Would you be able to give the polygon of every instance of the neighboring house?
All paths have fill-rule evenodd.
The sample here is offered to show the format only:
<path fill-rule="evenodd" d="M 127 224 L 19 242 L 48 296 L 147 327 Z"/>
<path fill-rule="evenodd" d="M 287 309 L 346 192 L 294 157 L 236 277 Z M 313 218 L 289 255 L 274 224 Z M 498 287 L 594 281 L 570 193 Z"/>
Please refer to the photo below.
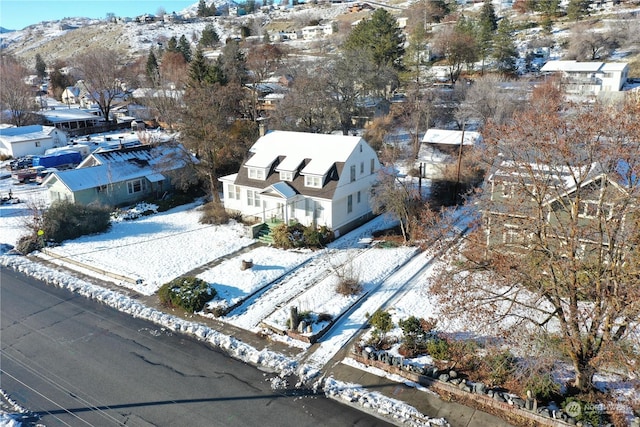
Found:
<path fill-rule="evenodd" d="M 17 158 L 29 155 L 39 155 L 44 154 L 47 149 L 63 146 L 67 144 L 67 137 L 66 133 L 52 126 L 33 125 L 29 126 L 0 128 L 0 154 Z"/>
<path fill-rule="evenodd" d="M 61 96 L 61 102 L 67 105 L 79 103 L 81 94 L 80 88 L 74 86 L 70 86 L 65 88 Z"/>
<path fill-rule="evenodd" d="M 565 221 L 573 208 L 581 226 L 587 226 L 589 221 L 603 221 L 609 223 L 619 213 L 624 212 L 621 207 L 629 208 L 626 183 L 614 179 L 595 164 L 578 167 L 560 167 L 551 169 L 545 165 L 533 164 L 516 165 L 512 162 L 506 161 L 487 178 L 488 187 L 494 207 L 491 212 L 484 213 L 488 244 L 504 245 L 515 250 L 528 247 L 529 233 L 533 232 L 531 226 L 524 225 L 536 220 L 542 211 L 549 226 L 546 232 L 550 238 L 559 239 L 558 245 L 562 245 L 563 235 L 553 236 L 553 230 L 564 229 L 566 225 L 556 227 Z M 608 246 L 607 233 L 585 232 L 580 239 L 583 251 L 595 244 Z M 538 187 L 546 189 L 542 197 L 537 197 Z M 622 231 L 625 227 L 626 215 L 622 215 Z M 577 186 L 575 177 L 584 177 Z M 617 167 L 625 167 L 622 161 Z M 589 237 L 596 236 L 596 241 Z M 634 226 L 632 220 L 629 225 Z M 625 174 L 616 174 L 621 177 Z M 599 229 L 594 226 L 592 230 Z"/>
<path fill-rule="evenodd" d="M 422 140 L 418 155 L 418 163 L 423 163 L 423 177 L 436 178 L 441 177 L 445 167 L 457 161 L 461 146 L 470 148 L 479 144 L 482 142 L 482 137 L 479 132 L 469 131 L 449 130 L 431 128 L 427 130 Z"/>
<path fill-rule="evenodd" d="M 309 26 L 303 27 L 301 31 L 302 37 L 305 40 L 313 40 L 321 38 L 327 35 L 333 34 L 333 24 L 329 23 L 323 25 Z"/>
<path fill-rule="evenodd" d="M 171 174 L 186 167 L 185 152 L 181 146 L 159 146 L 143 145 L 128 148 L 124 147 L 111 150 L 96 151 L 83 160 L 76 169 L 54 172 L 42 182 L 48 189 L 51 202 L 65 200 L 85 205 L 94 204 L 109 206 L 120 206 L 134 203 L 150 197 L 160 198 L 167 192 L 173 189 Z"/>
<path fill-rule="evenodd" d="M 281 131 L 272 131 L 258 139 L 249 151 L 249 156 L 238 173 L 220 178 L 223 186 L 225 208 L 229 211 L 241 213 L 243 217 L 265 222 L 277 220 L 287 222 L 296 221 L 306 226 L 328 226 L 336 235 L 340 235 L 370 219 L 373 215 L 370 203 L 370 190 L 375 181 L 380 165 L 377 154 L 362 137 Z"/>
<path fill-rule="evenodd" d="M 37 113 L 42 116 L 45 124 L 48 125 L 54 126 L 65 131 L 72 131 L 96 127 L 101 119 L 99 110 L 94 114 L 85 110 L 74 108 L 60 108 L 58 109 L 44 110 Z"/>
<path fill-rule="evenodd" d="M 583 95 L 597 95 L 601 92 L 616 92 L 621 91 L 628 79 L 629 67 L 627 63 L 583 62 L 579 62 L 572 60 L 556 60 L 549 61 L 539 70 L 544 73 L 560 73 L 561 77 L 560 84 L 567 93 Z"/>

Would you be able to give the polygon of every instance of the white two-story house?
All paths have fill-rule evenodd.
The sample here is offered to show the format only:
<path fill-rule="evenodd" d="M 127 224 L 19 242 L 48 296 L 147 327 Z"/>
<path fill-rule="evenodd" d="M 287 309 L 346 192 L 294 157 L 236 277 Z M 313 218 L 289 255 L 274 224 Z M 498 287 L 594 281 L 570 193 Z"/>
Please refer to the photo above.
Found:
<path fill-rule="evenodd" d="M 363 138 L 355 136 L 332 135 L 282 131 L 272 131 L 258 139 L 249 151 L 249 156 L 237 173 L 220 178 L 223 185 L 224 205 L 228 211 L 241 213 L 243 217 L 263 222 L 278 220 L 288 223 L 296 221 L 306 226 L 327 226 L 338 236 L 369 220 L 373 215 L 370 203 L 370 190 L 376 179 L 377 172 L 381 167 L 376 153 Z"/>
<path fill-rule="evenodd" d="M 583 95 L 597 95 L 601 92 L 614 92 L 621 91 L 628 79 L 629 67 L 627 63 L 584 62 L 580 62 L 572 60 L 556 60 L 549 61 L 541 68 L 541 72 L 545 73 L 560 73 L 561 77 L 560 83 L 567 93 Z"/>

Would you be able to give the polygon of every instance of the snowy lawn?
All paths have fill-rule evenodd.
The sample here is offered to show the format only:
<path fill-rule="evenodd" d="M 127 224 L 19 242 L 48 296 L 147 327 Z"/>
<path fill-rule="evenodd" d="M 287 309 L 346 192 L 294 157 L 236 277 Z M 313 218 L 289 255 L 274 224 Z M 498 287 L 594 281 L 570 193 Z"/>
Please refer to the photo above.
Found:
<path fill-rule="evenodd" d="M 134 284 L 126 281 L 119 284 L 132 288 L 145 295 L 152 295 L 163 284 L 200 266 L 236 251 L 254 242 L 248 235 L 247 226 L 234 222 L 221 226 L 199 224 L 200 213 L 194 203 L 160 213 L 129 221 L 112 222 L 112 227 L 108 232 L 96 235 L 82 237 L 50 249 L 58 258 L 69 259 L 133 279 Z"/>
<path fill-rule="evenodd" d="M 257 291 L 314 256 L 314 252 L 309 250 L 297 251 L 289 251 L 268 247 L 259 247 L 238 257 L 226 260 L 214 267 L 197 276 L 199 278 L 209 283 L 217 292 L 216 298 L 209 302 L 205 308 L 210 309 L 217 307 L 227 308 L 239 303 Z M 241 264 L 243 260 L 250 260 L 254 263 L 251 268 L 241 270 Z"/>
<path fill-rule="evenodd" d="M 374 247 L 365 251 L 346 250 L 335 254 L 335 260 L 331 263 L 336 266 L 335 271 L 324 277 L 321 281 L 290 301 L 287 305 L 280 308 L 264 320 L 264 323 L 280 330 L 286 330 L 291 307 L 297 307 L 298 311 L 313 313 L 317 315 L 324 314 L 328 315 L 333 319 L 338 317 L 362 297 L 374 290 L 398 267 L 403 264 L 415 253 L 416 249 L 411 247 L 385 248 Z M 343 295 L 335 289 L 343 278 L 353 278 L 362 286 L 362 290 L 355 295 Z M 327 326 L 328 321 L 311 324 L 311 331 L 306 332 L 305 335 L 314 335 Z"/>

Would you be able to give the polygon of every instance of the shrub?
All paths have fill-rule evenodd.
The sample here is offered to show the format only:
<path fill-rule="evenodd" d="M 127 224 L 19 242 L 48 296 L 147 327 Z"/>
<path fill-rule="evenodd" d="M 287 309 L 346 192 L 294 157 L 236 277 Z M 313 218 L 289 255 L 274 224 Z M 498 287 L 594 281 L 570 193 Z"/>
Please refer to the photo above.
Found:
<path fill-rule="evenodd" d="M 346 296 L 352 295 L 356 295 L 362 291 L 362 285 L 357 279 L 353 278 L 344 278 L 339 281 L 336 287 L 336 292 Z"/>
<path fill-rule="evenodd" d="M 196 277 L 188 276 L 186 277 L 179 277 L 161 286 L 158 292 L 158 296 L 162 304 L 172 307 L 180 307 L 189 312 L 194 312 L 201 311 L 206 303 L 216 295 L 216 291 L 208 285 L 208 283 Z"/>
<path fill-rule="evenodd" d="M 414 316 L 411 316 L 406 319 L 399 321 L 399 326 L 403 332 L 403 339 L 404 345 L 409 352 L 413 352 L 417 351 L 424 341 L 425 333 L 423 329 L 422 330 L 421 320 Z"/>
<path fill-rule="evenodd" d="M 73 239 L 85 235 L 107 231 L 110 226 L 110 211 L 107 207 L 95 206 L 88 206 L 77 204 L 67 201 L 59 201 L 54 203 L 47 209 L 40 208 L 35 206 L 30 207 L 34 216 L 27 221 L 26 227 L 30 230 L 30 234 L 20 238 L 16 248 L 26 254 L 42 248 L 46 242 L 60 243 L 65 240 Z"/>
<path fill-rule="evenodd" d="M 532 372 L 523 379 L 522 387 L 524 388 L 524 391 L 530 390 L 533 395 L 540 400 L 547 401 L 555 397 L 561 390 L 560 384 L 557 383 L 550 372 L 546 372 L 536 371 L 537 372 Z"/>
<path fill-rule="evenodd" d="M 282 223 L 273 228 L 271 233 L 275 247 L 286 249 L 305 247 L 310 248 L 321 248 L 334 239 L 333 232 L 324 226 L 317 229 L 312 226 L 306 227 L 299 223 L 288 225 Z"/>
<path fill-rule="evenodd" d="M 42 249 L 43 245 L 42 239 L 39 239 L 37 235 L 33 234 L 31 234 L 20 237 L 16 245 L 16 249 L 23 254 L 28 254 L 37 250 Z"/>
<path fill-rule="evenodd" d="M 428 340 L 425 345 L 425 348 L 427 352 L 433 359 L 438 360 L 445 360 L 449 358 L 449 345 L 447 341 L 439 337 L 435 337 Z"/>
<path fill-rule="evenodd" d="M 514 373 L 516 368 L 516 360 L 510 351 L 503 351 L 497 352 L 490 353 L 481 360 L 486 369 L 486 380 L 491 386 L 504 385 L 509 380 Z"/>
<path fill-rule="evenodd" d="M 389 312 L 379 309 L 369 318 L 369 322 L 374 328 L 372 332 L 373 337 L 377 342 L 377 346 L 380 346 L 385 340 L 387 333 L 392 330 L 394 326 L 392 318 Z"/>
<path fill-rule="evenodd" d="M 211 224 L 215 225 L 226 224 L 229 220 L 229 215 L 226 211 L 221 203 L 211 202 L 204 205 L 201 209 L 202 214 L 199 220 L 200 223 L 205 224 Z"/>

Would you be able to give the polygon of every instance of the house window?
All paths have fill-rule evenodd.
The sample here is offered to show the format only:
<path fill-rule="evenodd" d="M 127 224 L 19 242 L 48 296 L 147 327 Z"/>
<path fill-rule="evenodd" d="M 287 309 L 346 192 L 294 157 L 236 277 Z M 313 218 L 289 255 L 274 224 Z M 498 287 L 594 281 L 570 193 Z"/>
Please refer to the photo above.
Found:
<path fill-rule="evenodd" d="M 35 146 L 37 147 L 41 147 L 41 141 L 35 141 Z"/>
<path fill-rule="evenodd" d="M 264 169 L 258 168 L 249 168 L 248 171 L 248 176 L 250 179 L 263 180 L 265 179 L 265 174 Z"/>
<path fill-rule="evenodd" d="M 145 190 L 146 190 L 146 180 L 139 179 L 137 180 L 127 181 L 128 194 L 133 194 L 141 192 Z"/>
<path fill-rule="evenodd" d="M 350 170 L 350 182 L 354 182 L 356 179 L 356 167 L 355 165 L 351 165 Z"/>
<path fill-rule="evenodd" d="M 280 174 L 280 179 L 283 181 L 293 181 L 293 172 L 287 171 L 281 171 Z"/>
<path fill-rule="evenodd" d="M 359 190 L 357 193 L 357 202 L 358 204 L 361 203 L 361 193 Z"/>
<path fill-rule="evenodd" d="M 348 195 L 347 200 L 347 213 L 351 213 L 353 209 L 353 197 L 352 195 Z"/>
<path fill-rule="evenodd" d="M 362 144 L 360 144 L 359 147 L 359 151 L 362 152 L 363 150 Z"/>
<path fill-rule="evenodd" d="M 372 158 L 370 161 L 370 173 L 373 174 L 375 170 L 375 159 Z"/>
<path fill-rule="evenodd" d="M 360 165 L 360 174 L 362 175 L 364 172 L 364 162 L 361 162 Z"/>
<path fill-rule="evenodd" d="M 507 183 L 504 182 L 500 183 L 500 188 L 501 194 L 503 198 L 510 198 L 514 196 L 515 185 L 512 183 Z"/>
<path fill-rule="evenodd" d="M 228 194 L 230 199 L 240 200 L 240 187 L 232 184 L 228 184 Z"/>
<path fill-rule="evenodd" d="M 310 175 L 306 175 L 305 178 L 305 187 L 321 188 L 322 186 L 322 182 L 321 177 L 317 176 Z"/>
<path fill-rule="evenodd" d="M 310 199 L 305 199 L 305 214 L 307 217 L 312 216 L 313 212 L 313 209 L 314 201 Z"/>
<path fill-rule="evenodd" d="M 524 242 L 524 238 L 522 233 L 517 227 L 513 226 L 506 225 L 503 234 L 503 244 L 515 244 L 522 245 Z"/>
<path fill-rule="evenodd" d="M 587 200 L 579 201 L 578 215 L 579 217 L 588 218 L 598 218 L 601 214 L 604 218 L 609 219 L 612 217 L 613 211 L 613 205 L 609 203 L 603 203 L 602 206 L 599 206 L 599 202 Z"/>
<path fill-rule="evenodd" d="M 260 207 L 260 196 L 258 191 L 252 190 L 247 190 L 247 204 L 250 206 Z"/>

